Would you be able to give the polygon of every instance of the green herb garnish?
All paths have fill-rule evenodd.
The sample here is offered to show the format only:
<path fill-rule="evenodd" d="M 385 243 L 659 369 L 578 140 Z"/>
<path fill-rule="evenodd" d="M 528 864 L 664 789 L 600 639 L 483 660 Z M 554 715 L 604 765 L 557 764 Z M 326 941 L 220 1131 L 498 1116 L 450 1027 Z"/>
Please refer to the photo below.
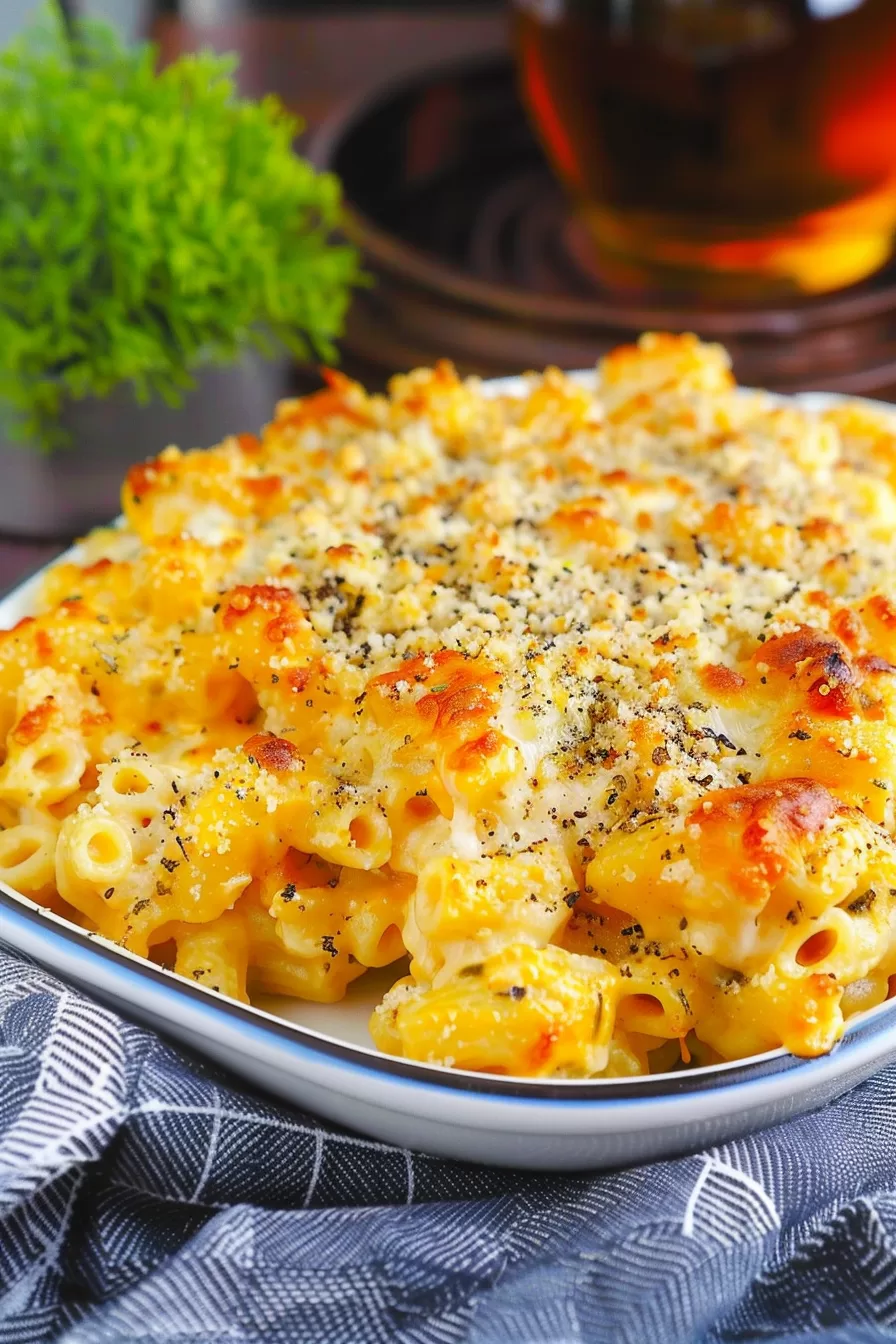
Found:
<path fill-rule="evenodd" d="M 351 286 L 361 278 L 355 249 L 330 241 L 340 215 L 339 184 L 293 153 L 299 124 L 273 96 L 254 102 L 239 98 L 232 78 L 236 60 L 206 53 L 184 56 L 157 74 L 155 49 L 148 44 L 126 49 L 109 26 L 75 20 L 70 40 L 56 10 L 49 10 L 0 56 L 0 398 L 18 413 L 17 433 L 49 443 L 60 435 L 55 420 L 64 399 L 106 395 L 121 382 L 130 382 L 141 401 L 156 393 L 176 405 L 201 364 L 231 362 L 250 344 L 270 355 L 285 346 L 299 358 L 335 359 L 333 340 L 341 331 Z"/>

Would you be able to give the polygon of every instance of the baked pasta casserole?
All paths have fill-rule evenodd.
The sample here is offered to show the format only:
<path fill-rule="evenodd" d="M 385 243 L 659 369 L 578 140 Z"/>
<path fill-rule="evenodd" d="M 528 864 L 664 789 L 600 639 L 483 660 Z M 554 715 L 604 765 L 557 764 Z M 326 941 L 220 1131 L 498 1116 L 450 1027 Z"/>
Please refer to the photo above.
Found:
<path fill-rule="evenodd" d="M 240 434 L 205 452 L 166 451 L 131 471 L 123 492 L 124 526 L 100 530 L 46 574 L 38 612 L 0 636 L 0 878 L 14 889 L 191 980 L 243 1001 L 258 993 L 335 1001 L 369 968 L 395 964 L 395 983 L 374 1013 L 370 1032 L 380 1049 L 415 1061 L 521 1076 L 622 1076 L 737 1058 L 780 1046 L 804 1056 L 829 1050 L 849 1015 L 884 1001 L 896 968 L 896 415 L 850 403 L 819 415 L 734 385 L 725 351 L 690 338 L 652 335 L 607 356 L 588 385 L 552 369 L 526 378 L 522 396 L 497 395 L 444 364 L 394 379 L 385 397 L 333 373 L 324 392 L 282 404 L 260 437 Z"/>

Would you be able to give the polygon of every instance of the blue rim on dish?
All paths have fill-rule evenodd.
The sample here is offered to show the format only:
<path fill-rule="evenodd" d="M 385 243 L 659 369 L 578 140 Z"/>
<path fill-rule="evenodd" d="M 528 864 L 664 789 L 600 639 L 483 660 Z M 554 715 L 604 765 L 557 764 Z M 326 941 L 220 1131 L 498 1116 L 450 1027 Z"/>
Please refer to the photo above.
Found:
<path fill-rule="evenodd" d="M 274 1037 L 300 1054 L 306 1052 L 362 1074 L 376 1073 L 395 1081 L 439 1091 L 444 1089 L 486 1095 L 494 1101 L 560 1102 L 566 1107 L 586 1104 L 658 1100 L 683 1101 L 698 1094 L 736 1086 L 739 1090 L 768 1078 L 823 1066 L 831 1055 L 805 1059 L 777 1050 L 758 1057 L 691 1070 L 632 1079 L 552 1080 L 510 1078 L 460 1071 L 398 1058 L 334 1039 L 205 989 L 90 932 L 84 930 L 0 885 L 0 907 L 4 921 L 8 918 L 30 929 L 38 928 L 48 944 L 64 945 L 86 960 L 100 956 L 120 980 L 135 975 L 151 985 L 158 997 L 186 1000 L 194 1010 L 220 1017 L 221 1013 L 248 1035 Z M 851 1019 L 835 1052 L 866 1042 L 896 1029 L 896 1000 Z"/>

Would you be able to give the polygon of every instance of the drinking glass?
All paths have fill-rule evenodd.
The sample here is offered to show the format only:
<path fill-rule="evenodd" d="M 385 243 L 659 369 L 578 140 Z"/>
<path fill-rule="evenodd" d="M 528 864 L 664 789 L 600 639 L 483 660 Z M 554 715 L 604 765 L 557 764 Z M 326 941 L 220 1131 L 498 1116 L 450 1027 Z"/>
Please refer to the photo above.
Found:
<path fill-rule="evenodd" d="M 550 160 L 579 207 L 601 276 L 612 285 L 652 291 L 674 290 L 714 299 L 764 300 L 830 291 L 860 281 L 890 260 L 896 233 L 896 0 L 515 0 L 518 65 L 524 99 Z"/>

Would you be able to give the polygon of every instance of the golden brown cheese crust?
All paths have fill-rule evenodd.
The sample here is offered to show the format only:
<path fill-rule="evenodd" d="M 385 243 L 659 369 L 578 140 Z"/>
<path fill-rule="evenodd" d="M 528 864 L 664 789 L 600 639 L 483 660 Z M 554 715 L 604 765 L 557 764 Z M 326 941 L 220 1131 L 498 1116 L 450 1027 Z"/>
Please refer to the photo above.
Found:
<path fill-rule="evenodd" d="M 393 380 L 388 397 L 372 396 L 337 372 L 315 396 L 282 404 L 262 435 L 241 434 L 201 454 L 167 450 L 130 472 L 122 495 L 127 526 L 91 537 L 80 562 L 53 567 L 41 612 L 0 635 L 0 876 L 142 952 L 174 960 L 182 972 L 244 998 L 252 987 L 336 1000 L 358 974 L 408 951 L 412 968 L 375 1017 L 376 1041 L 411 1057 L 524 1073 L 631 1073 L 670 1065 L 670 1049 L 703 1061 L 781 1045 L 811 1053 L 831 1046 L 847 1013 L 882 999 L 896 970 L 893 790 L 896 786 L 896 421 L 856 403 L 819 416 L 734 386 L 725 352 L 689 337 L 649 336 L 606 357 L 591 388 L 551 370 L 527 377 L 521 397 L 493 396 L 443 363 Z"/>

